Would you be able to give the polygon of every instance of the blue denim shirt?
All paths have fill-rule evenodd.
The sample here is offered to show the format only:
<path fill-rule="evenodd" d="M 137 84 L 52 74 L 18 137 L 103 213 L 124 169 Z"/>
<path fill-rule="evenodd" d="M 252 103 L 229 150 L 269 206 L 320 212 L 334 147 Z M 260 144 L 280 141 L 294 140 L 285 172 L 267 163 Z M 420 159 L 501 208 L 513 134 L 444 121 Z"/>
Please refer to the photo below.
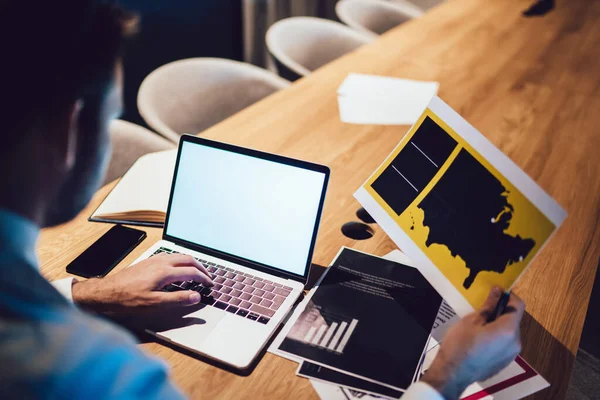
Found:
<path fill-rule="evenodd" d="M 0 398 L 97 399 L 176 399 L 183 398 L 182 393 L 169 381 L 167 365 L 137 349 L 135 340 L 129 333 L 110 323 L 79 310 L 58 293 L 38 272 L 35 246 L 40 229 L 30 221 L 15 214 L 0 209 Z"/>

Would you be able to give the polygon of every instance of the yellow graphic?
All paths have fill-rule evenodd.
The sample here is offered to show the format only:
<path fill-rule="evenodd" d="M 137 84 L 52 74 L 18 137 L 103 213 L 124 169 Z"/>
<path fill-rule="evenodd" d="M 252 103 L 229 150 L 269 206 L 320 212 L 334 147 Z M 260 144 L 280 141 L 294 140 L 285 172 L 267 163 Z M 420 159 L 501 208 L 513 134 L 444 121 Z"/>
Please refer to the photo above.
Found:
<path fill-rule="evenodd" d="M 365 183 L 364 188 L 423 252 L 475 309 L 481 306 L 487 297 L 492 286 L 497 285 L 505 289 L 510 288 L 555 229 L 554 224 L 529 200 L 460 136 L 428 108 L 401 143 L 369 180 Z M 509 226 L 502 232 L 509 236 L 534 239 L 535 244 L 525 258 L 507 265 L 503 273 L 488 271 L 480 271 L 470 287 L 466 290 L 463 284 L 470 272 L 462 258 L 458 254 L 452 255 L 450 249 L 442 243 L 433 243 L 426 245 L 431 229 L 424 225 L 425 213 L 418 205 L 431 191 L 453 163 L 461 149 L 466 150 L 506 188 L 506 192 L 502 194 L 513 209 L 506 207 L 491 219 L 490 223 L 496 223 L 503 214 L 512 212 Z M 415 200 L 399 215 L 386 203 L 372 187 L 373 183 L 402 151 L 427 117 L 430 118 L 458 143 L 456 147 L 425 188 L 421 190 Z M 456 227 L 456 231 L 459 235 L 461 227 Z"/>

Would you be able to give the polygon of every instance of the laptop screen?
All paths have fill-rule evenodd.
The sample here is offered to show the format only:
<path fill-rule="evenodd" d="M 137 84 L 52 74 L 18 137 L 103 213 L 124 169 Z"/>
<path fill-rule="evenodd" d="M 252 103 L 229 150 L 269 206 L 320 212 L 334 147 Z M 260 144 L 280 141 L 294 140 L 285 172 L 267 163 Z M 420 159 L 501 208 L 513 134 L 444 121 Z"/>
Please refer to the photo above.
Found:
<path fill-rule="evenodd" d="M 326 182 L 326 173 L 242 153 L 189 141 L 182 141 L 165 234 L 172 237 L 301 276 L 305 274 L 320 213 L 320 205 Z"/>

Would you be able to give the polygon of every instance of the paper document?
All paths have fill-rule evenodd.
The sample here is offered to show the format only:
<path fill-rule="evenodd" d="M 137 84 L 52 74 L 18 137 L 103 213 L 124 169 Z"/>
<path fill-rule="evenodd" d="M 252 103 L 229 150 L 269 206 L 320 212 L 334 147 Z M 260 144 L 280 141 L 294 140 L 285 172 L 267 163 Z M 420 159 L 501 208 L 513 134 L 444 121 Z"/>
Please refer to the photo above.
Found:
<path fill-rule="evenodd" d="M 301 359 L 288 353 L 284 353 L 279 350 L 279 347 L 289 332 L 293 324 L 304 310 L 310 301 L 314 293 L 321 284 L 326 275 L 326 270 L 320 277 L 309 292 L 299 304 L 294 309 L 291 314 L 287 318 L 284 326 L 268 348 L 268 352 L 296 362 L 301 362 Z M 382 258 L 401 264 L 414 267 L 414 266 L 409 258 L 399 250 L 394 250 Z M 328 266 L 328 268 L 332 266 L 339 255 L 346 247 L 342 247 L 338 253 Z"/>
<path fill-rule="evenodd" d="M 523 398 L 550 386 L 548 382 L 540 375 L 520 356 L 507 367 L 499 373 L 486 381 L 473 383 L 463 392 L 460 398 L 462 400 L 515 400 Z M 381 392 L 381 387 L 366 388 L 372 390 L 360 390 L 351 379 L 343 380 L 338 376 L 333 376 L 329 373 L 320 373 L 313 368 L 302 371 L 302 366 L 297 373 L 301 376 L 312 377 L 311 382 L 315 390 L 321 399 L 327 400 L 336 399 L 373 399 L 380 398 L 375 393 L 394 399 L 394 392 Z M 428 369 L 436 356 L 439 349 L 439 345 L 445 333 L 459 318 L 447 303 L 443 302 L 439 312 L 432 332 L 423 367 L 423 373 Z M 435 337 L 441 338 L 436 341 Z"/>
<path fill-rule="evenodd" d="M 319 397 L 324 400 L 377 400 L 382 397 L 366 394 L 366 393 L 346 388 L 328 383 L 311 379 L 310 382 Z"/>
<path fill-rule="evenodd" d="M 308 294 L 306 302 L 300 304 L 285 330 L 285 337 L 279 344 L 278 351 L 290 354 L 297 359 L 310 362 L 350 376 L 381 385 L 396 391 L 405 390 L 416 378 L 441 301 L 439 296 L 415 268 L 349 249 L 343 247 L 333 265 L 329 267 L 319 285 Z"/>
<path fill-rule="evenodd" d="M 405 390 L 397 390 L 359 378 L 315 364 L 306 361 L 302 361 L 299 366 L 296 375 L 303 377 L 308 378 L 312 381 L 319 381 L 326 382 L 330 384 L 339 385 L 340 388 L 352 390 L 353 392 L 377 396 L 381 398 L 396 399 L 400 398 L 403 394 Z M 428 352 L 434 347 L 438 345 L 437 341 L 428 340 L 427 345 L 422 354 L 420 364 L 413 377 L 413 383 L 418 381 L 422 376 L 423 370 L 425 366 L 425 358 Z M 432 342 L 436 344 L 429 344 Z"/>
<path fill-rule="evenodd" d="M 396 148 L 354 196 L 390 237 L 410 258 L 428 280 L 459 315 L 463 316 L 482 305 L 493 286 L 497 285 L 506 290 L 510 289 L 566 217 L 565 211 L 514 163 L 440 99 L 435 97 L 423 114 Z"/>
<path fill-rule="evenodd" d="M 485 381 L 472 383 L 459 398 L 462 400 L 515 400 L 531 395 L 551 385 L 519 356 L 509 366 L 493 377 Z M 313 376 L 322 378 L 318 381 L 310 380 L 321 399 L 375 399 L 374 392 L 381 389 L 376 386 L 368 390 L 358 390 L 351 380 L 331 380 L 324 382 L 326 375 L 312 372 Z M 439 349 L 440 344 L 449 328 L 461 319 L 447 303 L 443 301 L 438 312 L 430 337 L 422 370 L 423 373 L 429 368 Z M 397 250 L 388 254 L 383 258 L 396 261 L 407 259 L 406 255 Z M 311 375 L 310 369 L 305 375 Z M 415 381 L 421 378 L 421 372 L 418 377 Z M 390 392 L 381 394 L 394 394 Z"/>
<path fill-rule="evenodd" d="M 333 400 L 393 398 L 398 398 L 403 392 L 392 389 L 320 366 L 276 350 L 288 334 L 292 325 L 304 310 L 312 297 L 310 293 L 298 306 L 276 339 L 269 349 L 271 353 L 285 357 L 300 363 L 297 373 L 299 376 L 308 377 L 320 398 L 326 400 Z M 522 398 L 548 387 L 549 383 L 520 357 L 497 375 L 483 382 L 476 382 L 469 386 L 461 396 L 461 400 L 514 400 Z M 442 300 L 426 347 L 424 359 L 413 379 L 413 382 L 419 380 L 424 372 L 429 368 L 439 349 L 440 344 L 449 328 L 460 319 L 449 304 Z M 398 249 L 387 254 L 382 258 L 406 265 L 412 265 L 410 259 Z M 311 292 L 315 291 L 322 282 L 324 274 Z"/>
<path fill-rule="evenodd" d="M 394 390 L 388 387 L 367 381 L 339 372 L 327 368 L 322 366 L 305 361 L 300 364 L 296 374 L 301 377 L 308 378 L 312 381 L 317 381 L 326 382 L 329 384 L 339 385 L 340 388 L 353 390 L 358 392 L 391 399 L 399 399 L 405 391 Z"/>
<path fill-rule="evenodd" d="M 346 78 L 338 90 L 338 101 L 341 121 L 346 123 L 359 124 L 400 125 L 413 125 L 423 112 L 427 105 L 436 94 L 439 86 L 438 82 L 428 82 L 381 76 L 358 74 L 353 73 Z"/>

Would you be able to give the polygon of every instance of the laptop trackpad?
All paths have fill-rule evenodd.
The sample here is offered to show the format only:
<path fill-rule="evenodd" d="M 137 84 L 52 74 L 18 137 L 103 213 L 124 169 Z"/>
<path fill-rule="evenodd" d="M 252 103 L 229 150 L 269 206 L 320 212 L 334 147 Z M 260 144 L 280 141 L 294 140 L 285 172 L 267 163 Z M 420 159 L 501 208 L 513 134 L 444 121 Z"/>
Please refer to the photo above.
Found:
<path fill-rule="evenodd" d="M 226 315 L 222 310 L 208 306 L 202 305 L 200 306 L 194 306 L 193 309 L 187 308 L 163 313 L 159 316 L 155 315 L 145 321 L 145 328 L 161 336 L 188 347 L 193 348 L 199 346 L 218 324 Z"/>

